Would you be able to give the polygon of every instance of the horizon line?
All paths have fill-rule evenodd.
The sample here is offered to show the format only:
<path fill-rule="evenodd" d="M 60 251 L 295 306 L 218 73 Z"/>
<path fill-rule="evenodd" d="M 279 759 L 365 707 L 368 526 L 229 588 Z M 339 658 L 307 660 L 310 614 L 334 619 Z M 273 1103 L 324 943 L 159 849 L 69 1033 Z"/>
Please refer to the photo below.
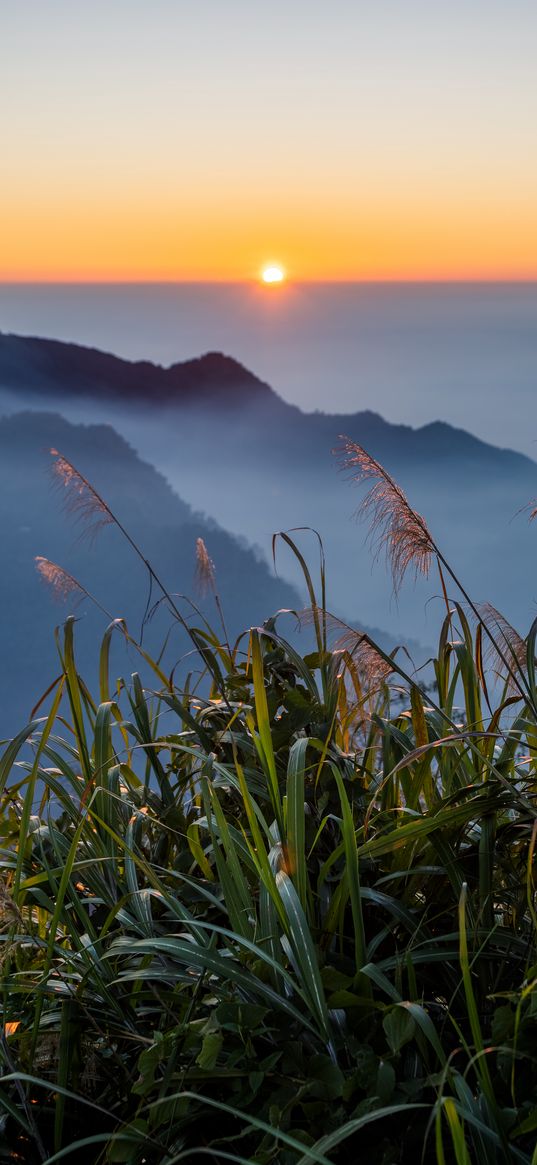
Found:
<path fill-rule="evenodd" d="M 199 285 L 252 286 L 264 289 L 268 295 L 285 294 L 285 287 L 316 285 L 414 285 L 499 285 L 529 285 L 537 283 L 537 273 L 529 275 L 474 275 L 373 277 L 323 278 L 303 278 L 287 275 L 284 281 L 276 286 L 267 285 L 258 277 L 251 276 L 238 278 L 200 278 L 145 278 L 67 277 L 43 278 L 0 276 L 0 286 L 194 286 Z"/>

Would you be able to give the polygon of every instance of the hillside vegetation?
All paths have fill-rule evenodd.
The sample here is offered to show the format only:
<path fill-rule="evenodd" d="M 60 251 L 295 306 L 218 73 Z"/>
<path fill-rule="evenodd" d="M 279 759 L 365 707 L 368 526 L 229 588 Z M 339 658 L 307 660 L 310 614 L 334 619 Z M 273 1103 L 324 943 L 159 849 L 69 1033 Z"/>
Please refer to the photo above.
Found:
<path fill-rule="evenodd" d="M 320 531 L 331 570 L 331 604 L 350 621 L 364 621 L 389 633 L 395 641 L 412 638 L 426 645 L 433 641 L 435 616 L 427 604 L 431 594 L 424 585 L 405 589 L 397 606 L 391 600 L 391 586 L 382 570 L 373 568 L 359 535 L 350 538 L 349 521 L 360 497 L 343 489 L 330 452 L 344 432 L 369 450 L 397 479 L 427 519 L 445 550 L 464 569 L 464 577 L 474 596 L 494 603 L 516 627 L 526 627 L 533 616 L 534 593 L 523 572 L 511 568 L 526 555 L 526 523 L 516 514 L 527 498 L 537 495 L 537 463 L 524 455 L 487 444 L 470 433 L 438 421 L 417 429 L 405 424 L 392 424 L 374 412 L 360 410 L 351 415 L 306 413 L 291 405 L 233 358 L 214 353 L 163 368 L 148 361 L 135 363 L 78 345 L 0 334 L 0 394 L 10 391 L 11 407 L 51 407 L 75 421 L 109 421 L 165 476 L 179 496 L 196 509 L 211 515 L 226 530 L 261 546 L 269 563 L 273 530 L 308 525 Z M 358 366 L 354 394 L 358 411 L 368 394 L 367 370 Z M 286 579 L 300 587 L 299 573 L 282 559 Z M 430 405 L 442 413 L 442 395 Z M 274 608 L 268 594 L 267 606 L 256 618 Z M 333 357 L 336 370 L 339 354 L 335 344 Z M 251 619 L 244 611 L 243 626 Z M 328 383 L 326 401 L 332 400 Z"/>
<path fill-rule="evenodd" d="M 72 574 L 84 580 L 85 588 L 114 616 L 121 615 L 138 636 L 148 596 L 148 577 L 144 563 L 133 560 L 130 548 L 113 529 L 102 529 L 98 542 L 84 536 L 84 524 L 66 522 L 63 507 L 65 492 L 61 483 L 55 492 L 51 480 L 51 447 L 59 447 L 104 493 L 125 525 L 135 529 L 146 554 L 178 594 L 193 593 L 196 539 L 202 536 L 219 565 L 219 585 L 230 634 L 236 635 L 246 625 L 262 620 L 266 611 L 302 605 L 297 590 L 274 576 L 260 554 L 185 503 L 151 465 L 140 459 L 129 445 L 108 424 L 74 425 L 55 414 L 26 412 L 0 419 L 0 535 L 3 549 L 0 588 L 3 665 L 0 674 L 0 740 L 16 732 L 58 671 L 53 629 L 66 615 L 43 586 L 33 565 L 36 554 L 60 563 Z M 109 620 L 84 594 L 71 596 L 77 618 L 77 659 L 88 683 L 97 678 L 96 640 Z M 191 661 L 182 662 L 192 645 L 176 627 L 167 642 L 167 667 L 176 666 L 178 679 L 190 671 Z M 158 653 L 170 626 L 158 609 L 143 630 L 145 647 Z M 140 662 L 118 641 L 113 650 L 112 665 L 115 674 L 130 673 Z"/>
<path fill-rule="evenodd" d="M 171 1165 L 183 1161 L 335 1165 L 357 1159 L 372 1165 L 535 1165 L 537 1118 L 537 921 L 535 897 L 537 698 L 534 625 L 524 641 L 492 607 L 475 607 L 422 519 L 387 472 L 359 446 L 347 443 L 343 464 L 367 490 L 365 505 L 378 551 L 386 551 L 394 582 L 438 568 L 446 606 L 430 671 L 414 674 L 405 651 L 390 653 L 328 614 L 323 554 L 316 584 L 297 543 L 284 533 L 278 544 L 300 562 L 310 600 L 302 619 L 313 640 L 305 656 L 288 641 L 284 617 L 272 617 L 230 642 L 221 619 L 218 578 L 203 541 L 198 542 L 198 580 L 214 601 L 214 624 L 189 616 L 149 561 L 154 597 L 190 640 L 196 672 L 205 671 L 207 695 L 194 678 L 181 685 L 131 639 L 129 648 L 152 670 L 152 682 L 116 681 L 109 668 L 110 640 L 128 635 L 122 621 L 112 622 L 99 649 L 99 683 L 90 691 L 77 669 L 75 622 L 69 617 L 58 639 L 61 672 L 34 720 L 5 749 L 0 764 L 2 807 L 2 1159 Z M 57 473 L 72 507 L 86 522 L 116 525 L 137 562 L 146 552 L 77 468 L 58 454 Z M 58 590 L 80 586 L 57 564 L 49 562 L 48 581 Z"/>

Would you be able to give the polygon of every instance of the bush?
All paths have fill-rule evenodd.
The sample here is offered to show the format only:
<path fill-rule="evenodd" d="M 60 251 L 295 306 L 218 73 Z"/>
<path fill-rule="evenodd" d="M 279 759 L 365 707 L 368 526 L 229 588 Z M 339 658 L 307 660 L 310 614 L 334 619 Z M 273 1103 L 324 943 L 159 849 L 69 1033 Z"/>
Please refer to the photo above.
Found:
<path fill-rule="evenodd" d="M 34 719 L 5 749 L 0 765 L 2 808 L 2 1131 L 4 1160 L 168 1163 L 193 1160 L 334 1165 L 359 1155 L 369 1165 L 535 1163 L 536 1085 L 535 749 L 537 740 L 536 626 L 524 642 L 492 608 L 477 610 L 452 573 L 423 522 L 380 466 L 348 446 L 346 463 L 373 483 L 367 502 L 399 582 L 408 566 L 426 569 L 439 562 L 447 609 L 427 685 L 400 651 L 388 656 L 366 636 L 327 615 L 323 560 L 319 598 L 301 553 L 287 534 L 281 537 L 303 562 L 313 648 L 302 656 L 282 632 L 283 614 L 231 645 L 204 623 L 196 628 L 153 573 L 153 580 L 201 659 L 205 678 L 181 691 L 139 647 L 154 680 L 112 684 L 108 671 L 111 635 L 128 633 L 119 620 L 109 625 L 100 650 L 100 693 L 96 701 L 77 674 L 72 616 L 58 639 L 63 673 L 47 695 L 49 713 Z M 80 498 L 105 504 L 79 475 L 73 479 Z M 462 592 L 463 604 L 447 602 L 447 575 Z M 202 549 L 199 568 L 210 588 L 217 585 Z"/>

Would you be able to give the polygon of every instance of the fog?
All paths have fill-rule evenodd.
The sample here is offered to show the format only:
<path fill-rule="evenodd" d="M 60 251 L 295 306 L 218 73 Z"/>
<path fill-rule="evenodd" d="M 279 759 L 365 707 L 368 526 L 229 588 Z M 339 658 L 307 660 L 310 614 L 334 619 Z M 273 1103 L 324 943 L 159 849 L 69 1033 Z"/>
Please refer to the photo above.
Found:
<path fill-rule="evenodd" d="M 434 642 L 442 611 L 439 580 L 434 569 L 428 581 L 408 579 L 396 598 L 383 556 L 376 560 L 365 526 L 355 519 L 361 493 L 340 474 L 331 451 L 344 425 L 397 475 L 414 507 L 423 514 L 440 548 L 475 600 L 493 602 L 519 630 L 526 631 L 535 613 L 535 589 L 530 572 L 517 569 L 517 564 L 532 558 L 537 532 L 518 511 L 537 493 L 537 466 L 521 458 L 511 462 L 506 456 L 479 444 L 467 449 L 457 433 L 449 429 L 435 435 L 435 452 L 430 456 L 431 435 L 410 430 L 379 429 L 374 418 L 303 418 L 297 413 L 284 419 L 251 406 L 228 412 L 206 408 L 146 408 L 134 403 L 41 396 L 39 404 L 58 410 L 71 421 L 108 422 L 147 460 L 163 474 L 181 499 L 260 551 L 271 568 L 273 532 L 312 526 L 322 537 L 328 568 L 328 600 L 331 610 L 348 620 L 383 629 L 396 638 L 413 638 L 426 645 Z M 289 551 L 280 545 L 275 563 L 279 576 L 304 590 L 299 568 Z M 305 533 L 296 536 L 315 570 L 318 556 L 315 538 Z M 4 399 L 3 407 L 14 407 L 14 397 Z M 36 408 L 35 396 L 25 400 Z"/>
<path fill-rule="evenodd" d="M 22 334 L 53 337 L 85 344 L 135 360 L 152 360 L 165 366 L 215 349 L 243 362 L 287 400 L 305 411 L 350 413 L 365 409 L 379 410 L 389 421 L 417 426 L 439 419 L 463 428 L 488 441 L 537 456 L 537 424 L 533 414 L 537 377 L 537 284 L 295 284 L 269 289 L 252 284 L 0 285 L 0 329 Z"/>

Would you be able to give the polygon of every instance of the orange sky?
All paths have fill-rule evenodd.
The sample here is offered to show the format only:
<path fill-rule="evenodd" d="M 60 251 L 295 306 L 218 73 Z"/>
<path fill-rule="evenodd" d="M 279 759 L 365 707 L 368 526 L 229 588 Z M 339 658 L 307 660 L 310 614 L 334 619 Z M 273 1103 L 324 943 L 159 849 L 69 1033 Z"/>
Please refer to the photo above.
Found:
<path fill-rule="evenodd" d="M 281 262 L 294 279 L 537 279 L 537 154 L 533 52 L 537 31 L 537 8 L 520 0 L 515 21 L 501 0 L 454 1 L 449 7 L 411 0 L 398 8 L 384 0 L 374 6 L 357 0 L 270 2 L 198 0 L 196 5 L 171 5 L 168 0 L 79 3 L 27 1 L 4 16 L 0 52 L 0 97 L 4 114 L 0 195 L 0 279 L 5 280 L 217 280 L 253 278 L 266 261 Z"/>
<path fill-rule="evenodd" d="M 240 280 L 254 277 L 266 262 L 282 262 L 289 276 L 300 280 L 536 278 L 537 274 L 537 249 L 528 245 L 534 231 L 531 208 L 525 208 L 505 226 L 500 208 L 488 208 L 484 215 L 479 206 L 417 206 L 397 215 L 372 206 L 337 221 L 337 206 L 329 209 L 325 216 L 289 207 L 282 215 L 268 214 L 261 229 L 257 216 L 238 206 L 225 215 L 224 230 L 220 213 L 198 220 L 193 209 L 186 231 L 180 223 L 185 210 L 162 212 L 155 219 L 150 208 L 84 205 L 81 198 L 75 204 L 24 209 L 20 203 L 2 216 L 6 231 L 0 270 L 2 280 L 76 280 Z"/>

